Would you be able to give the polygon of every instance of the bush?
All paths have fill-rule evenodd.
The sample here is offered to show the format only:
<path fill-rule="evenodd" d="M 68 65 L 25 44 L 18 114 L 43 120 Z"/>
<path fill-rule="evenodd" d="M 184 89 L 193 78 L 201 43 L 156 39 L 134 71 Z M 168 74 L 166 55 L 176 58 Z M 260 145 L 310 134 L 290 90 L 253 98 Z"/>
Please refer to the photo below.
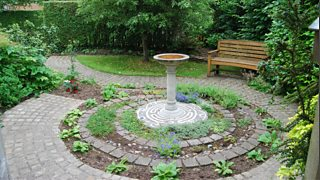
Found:
<path fill-rule="evenodd" d="M 23 25 L 23 23 L 27 20 L 35 24 L 35 26 L 39 26 L 42 24 L 41 11 L 2 11 L 4 12 L 0 12 L 0 17 L 6 17 L 0 19 L 0 23 L 2 26 L 3 27 L 8 27 L 9 25 L 16 24 Z"/>
<path fill-rule="evenodd" d="M 57 75 L 44 65 L 45 57 L 39 54 L 39 49 L 34 48 L 30 48 L 19 45 L 13 44 L 4 44 L 0 48 L 0 100 L 1 106 L 6 107 L 10 107 L 18 103 L 23 99 L 29 96 L 34 95 L 38 95 L 43 92 L 46 92 L 56 87 L 60 83 L 61 79 L 59 79 Z"/>

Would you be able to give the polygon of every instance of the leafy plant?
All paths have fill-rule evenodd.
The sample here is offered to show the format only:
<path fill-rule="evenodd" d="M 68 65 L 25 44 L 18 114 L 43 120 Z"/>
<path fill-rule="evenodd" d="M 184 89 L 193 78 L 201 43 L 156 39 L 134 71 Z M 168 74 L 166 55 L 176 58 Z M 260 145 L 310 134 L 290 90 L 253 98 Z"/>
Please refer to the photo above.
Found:
<path fill-rule="evenodd" d="M 158 144 L 156 148 L 157 152 L 162 156 L 171 157 L 176 157 L 180 154 L 181 150 L 178 139 L 177 138 L 174 132 L 169 132 L 168 134 L 165 130 L 163 134 L 162 132 L 160 135 L 159 141 L 158 139 Z"/>
<path fill-rule="evenodd" d="M 251 159 L 255 159 L 257 161 L 265 161 L 265 158 L 267 158 L 266 156 L 262 154 L 261 149 L 256 150 L 258 151 L 254 150 L 253 150 L 248 153 L 247 154 L 248 158 Z"/>
<path fill-rule="evenodd" d="M 74 81 L 78 79 L 80 73 L 76 70 L 76 68 L 74 56 L 71 56 L 71 60 L 70 61 L 71 65 L 68 69 L 68 72 L 65 78 L 65 79 L 70 81 Z"/>
<path fill-rule="evenodd" d="M 178 174 L 180 170 L 177 168 L 175 162 L 171 162 L 170 164 L 160 163 L 157 166 L 153 167 L 153 171 L 152 172 L 154 175 L 151 180 L 178 180 Z"/>
<path fill-rule="evenodd" d="M 112 108 L 108 109 L 108 110 L 104 108 L 99 108 L 95 114 L 94 114 L 90 117 L 86 126 L 89 130 L 92 135 L 97 136 L 105 136 L 115 131 L 114 123 L 116 115 L 115 110 Z"/>
<path fill-rule="evenodd" d="M 264 126 L 267 126 L 265 127 L 270 128 L 278 130 L 282 127 L 282 124 L 280 120 L 272 118 L 266 118 L 268 119 L 263 119 L 262 121 Z"/>
<path fill-rule="evenodd" d="M 249 81 L 248 83 L 249 87 L 253 87 L 252 88 L 261 92 L 263 92 L 267 93 L 271 91 L 272 87 L 272 85 L 264 80 L 261 76 L 257 76 L 259 77 L 256 77 L 250 80 Z"/>
<path fill-rule="evenodd" d="M 118 164 L 113 161 L 112 163 L 105 168 L 105 171 L 111 173 L 116 174 L 120 174 L 120 173 L 125 171 L 129 169 L 128 168 L 126 164 L 124 164 L 128 161 L 126 159 L 122 159 Z"/>
<path fill-rule="evenodd" d="M 230 169 L 232 165 L 233 167 L 234 163 L 232 162 L 228 162 L 224 160 L 219 160 L 221 161 L 216 161 L 212 162 L 214 163 L 216 168 L 215 171 L 219 173 L 219 174 L 225 176 L 230 175 L 234 172 Z"/>
<path fill-rule="evenodd" d="M 232 124 L 230 120 L 224 119 L 213 119 L 212 123 L 211 127 L 210 125 L 212 131 L 215 133 L 222 133 L 231 127 Z"/>
<path fill-rule="evenodd" d="M 64 129 L 61 133 L 60 131 L 59 137 L 62 139 L 65 139 L 71 137 L 77 138 L 80 139 L 81 137 L 80 138 L 80 133 L 79 126 L 76 126 L 68 130 Z"/>
<path fill-rule="evenodd" d="M 86 78 L 79 81 L 83 84 L 92 85 L 96 85 L 97 83 L 95 79 L 93 78 Z"/>
<path fill-rule="evenodd" d="M 89 144 L 84 142 L 78 141 L 74 141 L 72 148 L 73 152 L 77 152 L 84 153 L 89 151 Z"/>
<path fill-rule="evenodd" d="M 145 90 L 155 90 L 156 88 L 156 86 L 154 84 L 150 83 L 146 83 L 143 88 Z"/>
<path fill-rule="evenodd" d="M 82 116 L 83 112 L 78 109 L 75 109 L 73 110 L 67 114 L 67 115 L 63 122 L 68 126 L 73 126 L 77 124 L 77 121 L 80 116 Z"/>
<path fill-rule="evenodd" d="M 78 84 L 75 79 L 71 79 L 73 80 L 65 80 L 63 84 L 64 88 L 65 86 L 66 92 L 74 93 L 74 94 L 78 93 L 79 88 L 78 85 Z"/>
<path fill-rule="evenodd" d="M 203 102 L 200 104 L 201 109 L 205 110 L 207 113 L 211 114 L 215 112 L 215 111 L 211 105 L 207 103 Z"/>
<path fill-rule="evenodd" d="M 277 133 L 274 129 L 271 134 L 268 132 L 265 133 L 259 136 L 258 141 L 264 143 L 266 145 L 271 145 L 271 151 L 275 152 L 278 148 L 280 146 L 281 142 L 280 137 L 279 139 Z"/>
<path fill-rule="evenodd" d="M 238 127 L 243 128 L 249 126 L 252 122 L 252 120 L 247 118 L 243 118 L 245 119 L 241 119 L 237 120 L 236 124 L 237 122 L 237 126 L 240 126 Z"/>
<path fill-rule="evenodd" d="M 109 85 L 106 85 L 102 93 L 103 97 L 105 101 L 108 101 L 116 96 L 116 92 L 117 90 L 115 86 L 116 85 L 111 84 L 107 84 Z"/>
<path fill-rule="evenodd" d="M 199 93 L 194 92 L 190 92 L 185 94 L 180 92 L 179 91 L 176 95 L 176 99 L 178 102 L 191 103 L 198 103 L 199 99 Z"/>
<path fill-rule="evenodd" d="M 86 108 L 89 108 L 96 107 L 98 104 L 95 98 L 90 98 L 86 100 L 85 103 Z"/>
<path fill-rule="evenodd" d="M 128 93 L 124 92 L 125 91 L 121 91 L 115 96 L 118 98 L 128 97 L 129 96 Z"/>
<path fill-rule="evenodd" d="M 267 113 L 267 109 L 260 107 L 259 107 L 255 109 L 255 112 L 259 115 L 265 115 Z"/>

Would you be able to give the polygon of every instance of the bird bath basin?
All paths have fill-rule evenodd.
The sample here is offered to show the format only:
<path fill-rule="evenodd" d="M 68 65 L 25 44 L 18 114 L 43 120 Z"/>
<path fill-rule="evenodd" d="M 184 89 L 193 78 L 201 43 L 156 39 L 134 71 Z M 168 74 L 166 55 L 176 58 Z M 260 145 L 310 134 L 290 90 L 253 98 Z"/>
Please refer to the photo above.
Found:
<path fill-rule="evenodd" d="M 153 58 L 162 64 L 166 66 L 167 80 L 167 99 L 165 100 L 148 103 L 148 104 L 140 107 L 137 111 L 137 115 L 139 120 L 143 121 L 147 126 L 154 128 L 168 125 L 173 124 L 177 124 L 192 123 L 201 120 L 207 120 L 207 113 L 198 106 L 194 104 L 188 103 L 180 103 L 176 101 L 176 87 L 177 83 L 176 76 L 176 68 L 180 63 L 189 59 L 189 55 L 174 53 L 166 53 L 164 54 L 159 54 L 154 56 Z"/>

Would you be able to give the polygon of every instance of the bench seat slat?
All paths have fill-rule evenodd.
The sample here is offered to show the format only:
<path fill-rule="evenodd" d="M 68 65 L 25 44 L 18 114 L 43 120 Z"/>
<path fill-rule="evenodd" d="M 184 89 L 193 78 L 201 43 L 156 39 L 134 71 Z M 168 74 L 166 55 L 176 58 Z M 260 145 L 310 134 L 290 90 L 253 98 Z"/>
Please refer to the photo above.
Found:
<path fill-rule="evenodd" d="M 219 48 L 220 47 L 227 48 L 239 49 L 254 50 L 262 51 L 266 52 L 266 48 L 265 47 L 257 46 L 246 46 L 242 45 L 228 44 L 220 44 Z"/>
<path fill-rule="evenodd" d="M 220 43 L 223 44 L 229 44 L 240 45 L 255 46 L 261 47 L 265 47 L 265 44 L 261 42 L 252 41 L 238 40 L 221 40 Z"/>
<path fill-rule="evenodd" d="M 266 55 L 259 55 L 255 54 L 243 53 L 228 51 L 219 51 L 219 56 L 227 55 L 241 57 L 248 57 L 260 59 L 267 59 L 268 56 Z"/>
<path fill-rule="evenodd" d="M 212 59 L 211 64 L 219 65 L 234 66 L 250 69 L 257 70 L 258 62 L 251 61 L 249 60 L 240 59 L 224 58 L 220 57 L 216 57 Z"/>
<path fill-rule="evenodd" d="M 266 52 L 263 50 L 256 50 L 244 49 L 236 48 L 224 47 L 220 46 L 219 50 L 222 51 L 236 52 L 243 53 L 251 54 L 262 55 L 266 55 Z"/>

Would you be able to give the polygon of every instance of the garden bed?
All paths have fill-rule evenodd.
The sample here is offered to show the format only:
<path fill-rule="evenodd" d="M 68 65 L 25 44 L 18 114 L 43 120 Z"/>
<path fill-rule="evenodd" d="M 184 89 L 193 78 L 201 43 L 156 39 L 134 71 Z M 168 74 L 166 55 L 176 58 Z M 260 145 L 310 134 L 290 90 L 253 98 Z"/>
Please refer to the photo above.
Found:
<path fill-rule="evenodd" d="M 78 124 L 80 139 L 71 137 L 63 139 L 66 145 L 75 156 L 85 163 L 93 167 L 104 171 L 106 167 L 114 162 L 119 162 L 122 158 L 127 160 L 127 171 L 121 172 L 120 175 L 132 178 L 145 179 L 151 179 L 152 175 L 152 168 L 156 167 L 162 162 L 167 163 L 174 162 L 175 166 L 180 169 L 179 176 L 180 179 L 216 179 L 223 176 L 214 171 L 215 167 L 213 161 L 219 161 L 224 160 L 235 163 L 231 168 L 233 174 L 238 174 L 250 170 L 263 162 L 249 159 L 247 154 L 253 150 L 261 149 L 261 153 L 265 155 L 271 155 L 268 147 L 258 142 L 257 138 L 266 132 L 267 129 L 261 125 L 262 119 L 271 117 L 261 108 L 257 108 L 254 106 L 248 106 L 241 98 L 237 99 L 234 94 L 215 89 L 210 89 L 220 96 L 222 91 L 225 97 L 216 97 L 203 96 L 206 91 L 202 87 L 192 86 L 191 89 L 199 91 L 201 98 L 201 102 L 209 103 L 213 110 L 209 115 L 209 118 L 221 118 L 225 121 L 230 121 L 229 126 L 218 132 L 211 129 L 200 135 L 192 138 L 193 134 L 189 137 L 185 138 L 180 137 L 176 127 L 163 128 L 159 130 L 146 127 L 136 119 L 132 119 L 137 108 L 149 102 L 164 99 L 163 90 L 148 86 L 143 89 L 125 88 L 115 84 L 102 88 L 96 85 L 95 86 L 80 84 L 79 86 L 81 90 L 76 94 L 66 93 L 62 87 L 51 93 L 73 98 L 84 99 L 95 98 L 97 101 L 94 107 L 88 107 L 87 101 L 83 106 L 79 107 L 78 117 L 72 126 L 73 128 Z M 171 134 L 174 130 L 174 137 L 177 138 L 180 147 L 179 154 L 173 155 L 175 156 L 159 154 L 160 137 L 167 137 L 166 132 Z M 90 143 L 90 150 L 84 153 L 74 152 L 74 142 L 79 141 Z M 61 132 L 70 130 L 70 126 L 67 126 L 64 119 L 60 126 Z M 183 85 L 177 88 L 183 94 L 191 88 L 190 87 Z M 109 93 L 105 92 L 117 87 L 113 98 L 109 98 Z M 231 103 L 227 99 L 232 99 L 236 101 Z M 220 127 L 220 124 L 213 123 L 214 126 Z M 124 121 L 129 116 L 129 121 Z M 267 160 L 264 155 L 262 160 Z M 103 93 L 103 99 L 101 95 L 101 90 Z M 107 96 L 108 100 L 103 102 Z M 104 120 L 106 124 L 101 125 Z M 127 117 L 122 115 L 127 113 Z M 126 126 L 127 122 L 131 126 Z M 165 134 L 158 133 L 163 131 Z M 187 126 L 184 128 L 191 128 Z M 104 127 L 107 129 L 100 129 Z"/>

